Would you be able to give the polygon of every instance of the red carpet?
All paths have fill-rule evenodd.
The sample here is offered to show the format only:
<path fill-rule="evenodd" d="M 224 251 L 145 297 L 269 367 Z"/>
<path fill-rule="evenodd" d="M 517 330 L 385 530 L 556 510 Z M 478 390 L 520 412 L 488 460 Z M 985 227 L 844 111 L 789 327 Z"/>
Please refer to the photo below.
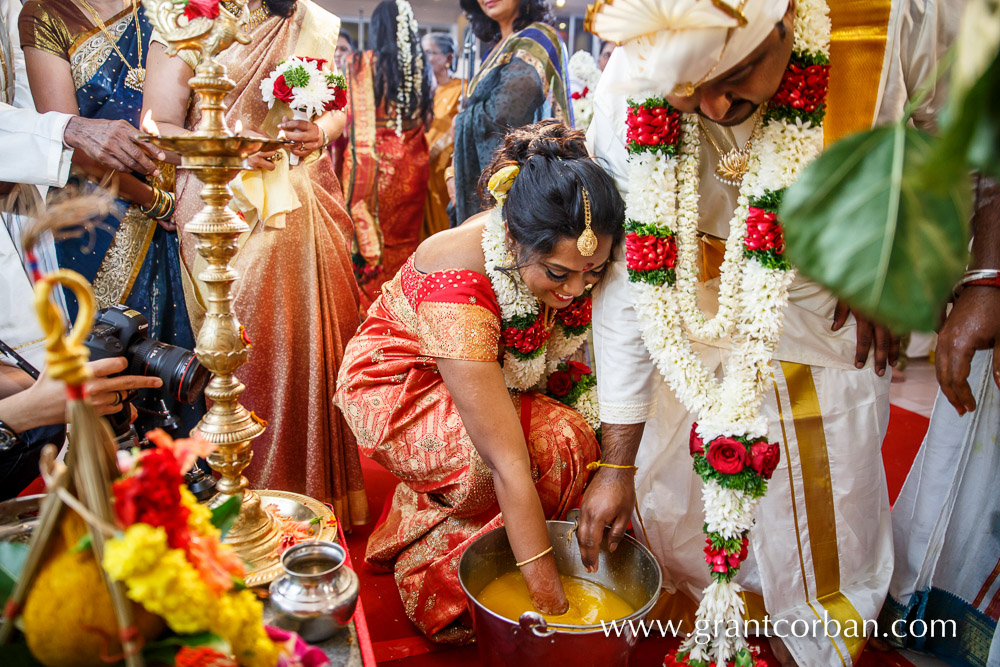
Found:
<path fill-rule="evenodd" d="M 347 538 L 347 544 L 361 582 L 361 599 L 372 643 L 374 656 L 379 665 L 388 664 L 392 667 L 458 667 L 478 664 L 479 659 L 477 646 L 456 647 L 437 645 L 429 641 L 407 620 L 392 574 L 373 571 L 363 563 L 365 544 L 374 524 L 357 527 Z M 927 428 L 928 418 L 891 405 L 889 429 L 882 449 L 891 503 L 896 498 Z M 395 478 L 378 465 L 362 457 L 362 463 L 372 515 L 378 516 L 396 484 Z M 662 664 L 663 656 L 678 643 L 676 639 L 651 638 L 640 642 L 630 664 L 637 667 L 656 667 Z M 881 653 L 868 649 L 858 663 L 858 667 L 913 667 L 910 663 L 894 652 Z M 769 664 L 778 665 L 766 650 Z"/>

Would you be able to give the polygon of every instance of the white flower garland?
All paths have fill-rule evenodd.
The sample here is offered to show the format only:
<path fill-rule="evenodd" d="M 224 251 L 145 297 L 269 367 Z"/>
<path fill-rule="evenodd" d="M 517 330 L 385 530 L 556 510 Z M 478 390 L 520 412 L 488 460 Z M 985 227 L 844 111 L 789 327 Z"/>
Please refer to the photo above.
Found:
<path fill-rule="evenodd" d="M 401 137 L 403 132 L 403 108 L 408 110 L 411 100 L 420 98 L 420 90 L 422 83 L 423 64 L 422 51 L 418 50 L 414 68 L 413 49 L 410 36 L 418 34 L 418 25 L 415 19 L 410 3 L 406 0 L 396 0 L 397 14 L 397 45 L 399 66 L 403 79 L 397 92 L 396 126 L 395 131 L 397 137 Z"/>
<path fill-rule="evenodd" d="M 505 322 L 518 318 L 528 317 L 534 320 L 539 316 L 538 300 L 532 293 L 516 270 L 505 272 L 497 268 L 505 264 L 507 255 L 506 231 L 501 212 L 502 206 L 496 206 L 490 212 L 484 227 L 482 243 L 485 260 L 485 268 L 501 310 L 501 319 Z M 567 336 L 563 327 L 557 323 L 548 340 L 543 344 L 541 353 L 528 359 L 519 358 L 508 349 L 505 353 L 503 369 L 508 388 L 517 391 L 526 391 L 543 388 L 548 377 L 560 364 L 577 351 L 586 339 L 586 333 L 574 336 Z M 596 405 L 593 411 L 596 415 Z"/>
<path fill-rule="evenodd" d="M 574 114 L 575 128 L 585 131 L 589 128 L 593 117 L 593 99 L 601 73 L 592 55 L 585 51 L 577 51 L 570 59 L 568 67 L 571 78 L 571 83 L 578 83 L 581 87 L 579 91 L 574 92 L 571 96 L 571 102 Z"/>
<path fill-rule="evenodd" d="M 675 285 L 630 282 L 631 292 L 645 343 L 652 359 L 681 402 L 697 416 L 697 432 L 706 443 L 720 436 L 766 437 L 769 428 L 759 409 L 774 350 L 781 333 L 784 311 L 795 270 L 771 269 L 743 253 L 750 198 L 785 189 L 823 149 L 823 129 L 794 120 L 770 120 L 754 133 L 749 169 L 742 182 L 727 242 L 721 277 L 718 315 L 709 320 L 698 307 L 699 132 L 696 116 L 687 114 L 682 120 L 680 153 L 676 157 L 654 152 L 637 153 L 629 158 L 626 204 L 628 219 L 674 231 L 678 251 Z M 710 480 L 702 491 L 708 530 L 733 538 L 752 528 L 757 501 L 739 491 L 725 489 Z M 801 0 L 797 1 L 793 51 L 829 54 L 830 24 L 825 0 Z M 698 610 L 697 618 L 741 627 L 740 585 L 730 581 L 709 584 Z M 689 660 L 702 660 L 724 665 L 747 644 L 743 637 L 721 632 L 702 645 L 694 635 L 681 645 Z M 692 350 L 691 337 L 714 341 L 731 335 L 736 346 L 727 360 L 721 383 Z"/>

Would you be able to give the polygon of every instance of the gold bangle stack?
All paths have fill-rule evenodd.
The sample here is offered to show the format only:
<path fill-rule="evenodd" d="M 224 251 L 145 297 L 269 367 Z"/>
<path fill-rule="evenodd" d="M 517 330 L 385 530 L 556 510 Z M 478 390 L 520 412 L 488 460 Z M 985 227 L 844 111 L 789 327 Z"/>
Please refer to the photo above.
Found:
<path fill-rule="evenodd" d="M 519 568 L 537 560 L 554 551 L 554 547 L 550 545 L 547 549 L 544 550 L 532 557 L 523 561 L 514 563 Z"/>
<path fill-rule="evenodd" d="M 444 177 L 446 181 L 455 177 L 455 169 L 453 165 L 449 165 L 445 170 Z"/>
<path fill-rule="evenodd" d="M 330 144 L 330 140 L 327 132 L 322 125 L 316 124 L 322 134 L 322 139 L 321 146 L 318 148 L 322 149 L 326 148 Z"/>
<path fill-rule="evenodd" d="M 175 195 L 172 193 L 153 186 L 152 189 L 152 200 L 149 206 L 141 208 L 141 212 L 145 215 L 156 220 L 164 221 L 170 219 L 174 213 L 175 203 Z"/>

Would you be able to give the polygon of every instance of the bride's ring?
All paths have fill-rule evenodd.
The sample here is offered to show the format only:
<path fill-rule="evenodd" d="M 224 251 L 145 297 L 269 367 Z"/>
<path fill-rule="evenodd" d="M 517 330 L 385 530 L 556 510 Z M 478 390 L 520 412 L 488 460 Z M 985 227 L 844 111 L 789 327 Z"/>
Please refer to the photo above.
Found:
<path fill-rule="evenodd" d="M 277 151 L 272 155 L 263 159 L 273 163 L 281 160 L 284 154 L 280 151 Z"/>
<path fill-rule="evenodd" d="M 119 391 L 115 391 L 115 399 L 113 403 L 110 405 L 115 406 L 122 405 L 123 401 L 123 397 L 121 392 Z"/>

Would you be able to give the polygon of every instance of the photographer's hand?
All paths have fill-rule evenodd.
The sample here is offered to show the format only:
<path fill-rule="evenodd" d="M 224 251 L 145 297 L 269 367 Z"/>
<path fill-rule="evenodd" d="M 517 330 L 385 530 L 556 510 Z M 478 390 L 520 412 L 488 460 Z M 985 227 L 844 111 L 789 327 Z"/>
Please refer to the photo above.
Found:
<path fill-rule="evenodd" d="M 54 380 L 44 372 L 30 388 L 0 401 L 0 419 L 18 433 L 38 427 L 66 422 L 66 392 L 64 383 Z M 126 369 L 127 361 L 122 357 L 91 361 L 87 364 L 94 377 L 87 384 L 88 397 L 96 412 L 101 415 L 116 413 L 122 409 L 122 402 L 130 390 L 145 388 L 159 388 L 163 382 L 157 377 L 131 376 L 108 377 Z"/>

